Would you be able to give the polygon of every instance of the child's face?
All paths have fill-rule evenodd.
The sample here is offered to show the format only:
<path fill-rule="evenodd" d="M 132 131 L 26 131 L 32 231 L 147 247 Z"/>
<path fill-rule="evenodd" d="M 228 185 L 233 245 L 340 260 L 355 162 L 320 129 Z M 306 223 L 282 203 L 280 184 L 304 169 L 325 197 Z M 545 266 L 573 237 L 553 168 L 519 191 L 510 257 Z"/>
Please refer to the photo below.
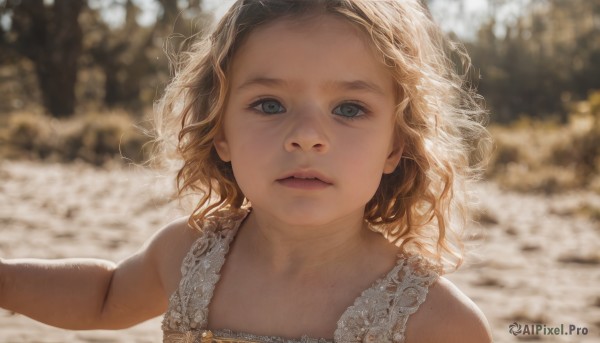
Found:
<path fill-rule="evenodd" d="M 394 82 L 389 72 L 378 60 L 367 42 L 368 38 L 343 20 L 330 16 L 322 16 L 306 21 L 280 20 L 257 29 L 251 33 L 235 55 L 230 70 L 230 92 L 226 108 L 222 135 L 214 141 L 221 159 L 231 161 L 236 181 L 256 211 L 261 211 L 284 223 L 291 225 L 325 225 L 344 218 L 362 218 L 366 203 L 372 198 L 384 173 L 391 173 L 397 166 L 401 153 L 401 146 L 393 139 L 395 99 Z M 314 176 L 317 180 L 301 179 Z"/>

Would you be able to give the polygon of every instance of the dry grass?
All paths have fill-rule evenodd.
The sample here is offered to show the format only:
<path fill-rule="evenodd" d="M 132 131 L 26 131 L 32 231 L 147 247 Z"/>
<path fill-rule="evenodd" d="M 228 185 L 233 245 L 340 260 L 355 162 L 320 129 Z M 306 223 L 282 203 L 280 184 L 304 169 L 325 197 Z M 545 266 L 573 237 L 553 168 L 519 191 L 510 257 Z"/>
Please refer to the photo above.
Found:
<path fill-rule="evenodd" d="M 96 165 L 100 165 L 116 159 L 129 162 L 141 162 L 148 158 L 148 142 L 152 139 L 142 133 L 143 130 L 128 113 L 121 111 L 88 114 L 84 116 L 76 116 L 70 119 L 60 120 L 47 116 L 38 111 L 16 112 L 0 118 L 0 157 L 12 159 L 36 159 L 66 162 L 81 160 Z"/>
<path fill-rule="evenodd" d="M 560 125 L 551 121 L 543 122 L 524 119 L 510 126 L 493 126 L 489 128 L 495 140 L 495 149 L 487 173 L 488 177 L 497 181 L 505 188 L 520 191 L 540 191 L 546 193 L 554 193 L 566 190 L 583 187 L 600 192 L 600 92 L 592 95 L 588 101 L 575 104 L 568 125 Z"/>
<path fill-rule="evenodd" d="M 508 189 L 526 192 L 532 191 L 555 193 L 578 188 L 586 188 L 600 192 L 600 92 L 592 94 L 588 100 L 573 105 L 569 123 L 563 126 L 550 121 L 543 122 L 524 119 L 509 126 L 491 126 L 490 130 L 495 142 L 495 151 L 491 157 L 486 176 Z M 22 158 L 48 160 L 64 162 L 81 160 L 97 165 L 113 160 L 140 162 L 148 159 L 150 138 L 140 132 L 132 115 L 122 111 L 92 113 L 66 120 L 58 120 L 44 115 L 41 108 L 0 116 L 0 158 Z M 482 223 L 492 225 L 497 223 L 497 219 L 483 213 L 480 218 Z M 598 210 L 593 208 L 588 215 L 593 218 L 600 218 Z"/>

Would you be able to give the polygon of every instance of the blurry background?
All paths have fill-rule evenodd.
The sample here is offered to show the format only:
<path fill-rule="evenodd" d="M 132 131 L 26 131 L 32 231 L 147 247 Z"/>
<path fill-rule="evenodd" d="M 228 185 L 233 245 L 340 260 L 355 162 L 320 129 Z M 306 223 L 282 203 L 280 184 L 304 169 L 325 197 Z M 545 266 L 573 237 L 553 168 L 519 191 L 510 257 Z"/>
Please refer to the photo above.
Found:
<path fill-rule="evenodd" d="M 169 61 L 188 46 L 190 37 L 201 34 L 231 5 L 232 1 L 204 0 L 77 0 L 73 1 L 31 0 L 0 0 L 0 156 L 58 161 L 84 160 L 99 165 L 119 154 L 138 162 L 145 157 L 141 148 L 148 139 L 135 130 L 130 130 L 133 124 L 146 128 L 153 101 L 159 98 L 170 76 Z M 471 55 L 474 68 L 470 73 L 472 81 L 485 99 L 497 145 L 487 176 L 512 189 L 552 192 L 575 187 L 589 187 L 598 190 L 600 126 L 598 118 L 600 110 L 600 0 L 427 0 L 433 15 L 450 36 L 464 43 Z"/>
<path fill-rule="evenodd" d="M 152 108 L 172 74 L 168 63 L 189 46 L 188 38 L 204 33 L 227 9 L 233 1 L 203 0 L 0 0 L 0 257 L 30 256 L 52 258 L 84 255 L 118 260 L 134 252 L 156 229 L 182 213 L 168 198 L 172 176 L 160 177 L 131 163 L 142 163 L 148 156 L 150 138 L 143 132 L 151 128 Z M 478 234 L 469 237 L 468 244 L 477 248 L 467 265 L 449 277 L 480 305 L 492 323 L 497 343 L 530 339 L 548 342 L 596 342 L 600 340 L 600 298 L 598 291 L 600 273 L 600 0 L 427 0 L 432 14 L 445 31 L 469 50 L 474 67 L 471 81 L 483 96 L 490 113 L 490 129 L 496 144 L 484 180 L 475 187 L 483 195 L 478 208 Z M 70 333 L 49 328 L 12 314 L 0 312 L 0 342 L 160 342 L 159 320 L 119 333 Z M 587 337 L 515 336 L 508 334 L 508 324 L 514 323 L 575 324 L 589 328 Z"/>

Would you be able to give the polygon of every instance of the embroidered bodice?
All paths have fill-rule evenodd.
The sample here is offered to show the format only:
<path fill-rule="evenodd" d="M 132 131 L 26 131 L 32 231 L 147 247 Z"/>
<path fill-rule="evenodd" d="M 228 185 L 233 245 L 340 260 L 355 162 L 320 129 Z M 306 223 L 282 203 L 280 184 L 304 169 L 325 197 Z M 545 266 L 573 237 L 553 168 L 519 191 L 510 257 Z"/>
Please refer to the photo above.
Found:
<path fill-rule="evenodd" d="M 357 342 L 399 343 L 404 342 L 407 320 L 425 300 L 429 288 L 438 278 L 439 270 L 418 255 L 401 254 L 396 264 L 389 273 L 363 292 L 343 314 L 338 321 L 333 340 L 305 336 L 297 339 L 261 336 L 224 330 L 209 331 L 207 325 L 209 304 L 218 281 L 230 244 L 243 220 L 248 215 L 248 210 L 218 212 L 203 220 L 201 236 L 195 242 L 185 258 L 181 268 L 182 278 L 178 288 L 169 299 L 169 306 L 162 323 L 163 343 L 247 342 L 276 343 L 326 343 L 337 342 L 352 343 Z"/>

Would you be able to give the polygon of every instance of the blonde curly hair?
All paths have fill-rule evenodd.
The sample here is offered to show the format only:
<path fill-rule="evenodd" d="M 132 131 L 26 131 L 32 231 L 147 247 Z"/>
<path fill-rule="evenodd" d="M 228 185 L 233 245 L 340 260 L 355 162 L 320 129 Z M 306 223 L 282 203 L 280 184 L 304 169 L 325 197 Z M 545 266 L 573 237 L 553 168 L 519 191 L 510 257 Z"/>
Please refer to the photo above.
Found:
<path fill-rule="evenodd" d="M 463 247 L 458 233 L 468 224 L 471 197 L 467 185 L 480 174 L 490 142 L 483 120 L 487 117 L 465 75 L 470 69 L 470 61 L 461 46 L 446 39 L 432 19 L 425 5 L 417 0 L 239 0 L 227 12 L 210 35 L 195 43 L 179 64 L 175 76 L 158 105 L 158 128 L 163 150 L 183 162 L 178 166 L 177 181 L 178 196 L 193 192 L 201 196 L 190 218 L 190 225 L 197 226 L 196 221 L 212 212 L 227 208 L 240 208 L 247 200 L 236 182 L 230 164 L 222 161 L 216 153 L 213 140 L 221 129 L 229 88 L 228 71 L 234 54 L 251 32 L 261 25 L 284 18 L 292 20 L 314 15 L 331 15 L 345 19 L 366 34 L 396 82 L 399 101 L 396 108 L 396 134 L 404 143 L 403 157 L 393 173 L 384 175 L 375 195 L 365 206 L 365 219 L 391 241 L 404 248 L 415 249 L 422 255 L 434 260 L 439 266 L 457 268 L 462 260 Z M 459 60 L 463 63 L 459 66 L 452 60 Z"/>

